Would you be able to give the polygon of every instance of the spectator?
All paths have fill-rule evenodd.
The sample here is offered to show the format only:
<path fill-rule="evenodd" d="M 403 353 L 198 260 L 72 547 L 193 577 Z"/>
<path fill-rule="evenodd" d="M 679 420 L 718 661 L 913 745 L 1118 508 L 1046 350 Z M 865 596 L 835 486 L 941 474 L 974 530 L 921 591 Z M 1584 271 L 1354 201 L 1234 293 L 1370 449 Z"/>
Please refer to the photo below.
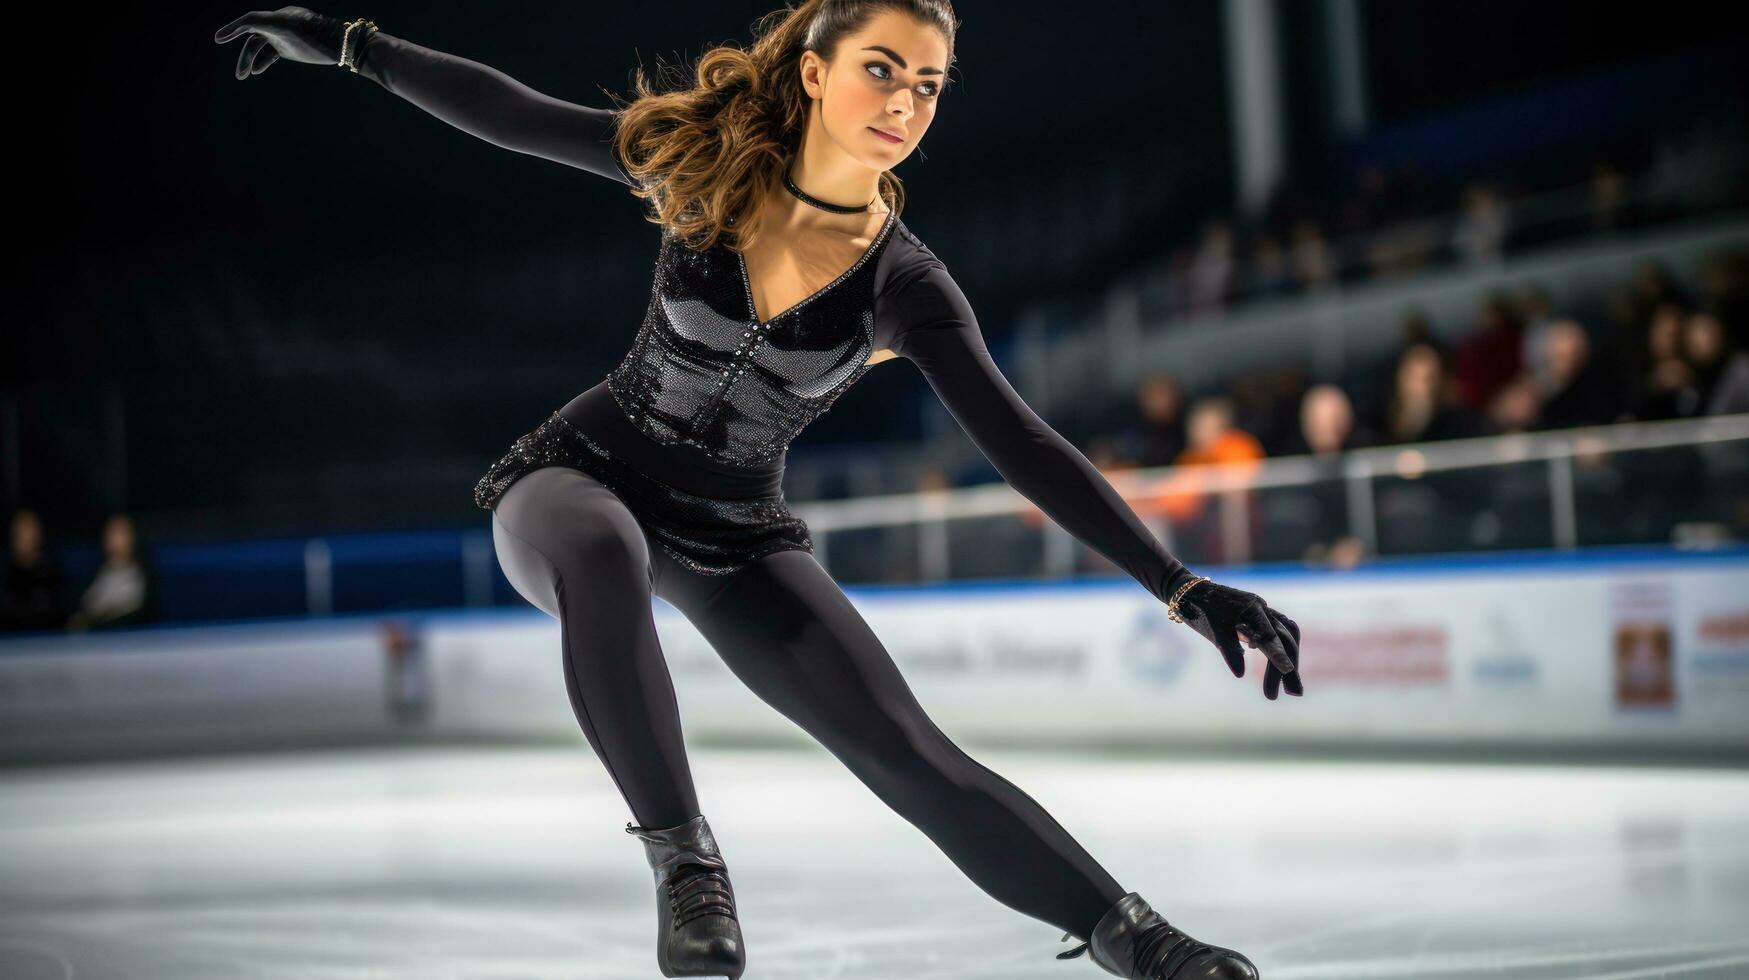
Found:
<path fill-rule="evenodd" d="M 1453 233 L 1453 247 L 1460 261 L 1475 264 L 1499 262 L 1503 257 L 1508 225 L 1508 208 L 1495 188 L 1486 184 L 1474 183 L 1464 188 L 1462 214 Z"/>
<path fill-rule="evenodd" d="M 1357 423 L 1349 397 L 1338 385 L 1323 383 L 1311 386 L 1300 400 L 1300 426 L 1295 453 L 1311 456 L 1317 479 L 1265 498 L 1273 538 L 1279 536 L 1284 544 L 1305 561 L 1349 568 L 1365 554 L 1361 540 L 1348 533 L 1347 488 L 1341 465 L 1342 452 L 1369 444 L 1372 440 Z"/>
<path fill-rule="evenodd" d="M 1384 424 L 1380 427 L 1388 443 L 1418 442 L 1479 435 L 1479 427 L 1472 415 L 1449 401 L 1446 390 L 1444 366 L 1440 354 L 1430 346 L 1418 344 L 1405 349 L 1398 362 L 1394 390 L 1387 407 Z"/>
<path fill-rule="evenodd" d="M 1351 401 L 1344 390 L 1335 384 L 1321 383 L 1308 388 L 1301 400 L 1299 436 L 1294 448 L 1295 453 L 1328 456 L 1369 445 L 1374 441 L 1370 432 L 1357 424 Z"/>
<path fill-rule="evenodd" d="M 1190 411 L 1187 423 L 1188 446 L 1175 461 L 1176 466 L 1186 468 L 1167 478 L 1160 507 L 1174 521 L 1190 521 L 1201 516 L 1206 505 L 1206 496 L 1202 489 L 1205 480 L 1193 469 L 1213 464 L 1234 464 L 1254 462 L 1265 457 L 1263 447 L 1254 437 L 1235 426 L 1234 406 L 1229 398 L 1210 397 L 1198 400 Z"/>
<path fill-rule="evenodd" d="M 1528 432 L 1537 427 L 1538 418 L 1538 401 L 1534 383 L 1529 373 L 1523 373 L 1510 381 L 1496 392 L 1488 407 L 1487 418 L 1493 433 L 1502 435 Z"/>
<path fill-rule="evenodd" d="M 1459 346 L 1457 364 L 1457 378 L 1460 397 L 1464 405 L 1473 411 L 1481 411 L 1489 405 L 1496 392 L 1520 372 L 1524 332 L 1515 310 L 1505 297 L 1497 293 L 1489 296 L 1483 304 L 1478 329 Z"/>
<path fill-rule="evenodd" d="M 1550 327 L 1556 322 L 1547 292 L 1540 285 L 1530 284 L 1521 289 L 1515 299 L 1517 314 L 1523 325 L 1523 344 L 1520 356 L 1521 363 L 1530 373 L 1535 384 L 1539 399 L 1547 398 L 1554 389 L 1553 379 L 1549 375 L 1545 348 Z"/>
<path fill-rule="evenodd" d="M 1295 223 L 1292 235 L 1292 268 L 1294 281 L 1301 291 L 1310 293 L 1323 291 L 1333 285 L 1336 279 L 1336 268 L 1331 252 L 1317 223 L 1308 219 L 1303 219 Z"/>
<path fill-rule="evenodd" d="M 1170 466 L 1185 448 L 1184 423 L 1182 413 L 1184 396 L 1176 378 L 1169 373 L 1156 371 L 1144 377 L 1136 391 L 1137 417 L 1126 436 L 1126 452 L 1140 467 Z"/>
<path fill-rule="evenodd" d="M 1683 354 L 1682 331 L 1687 314 L 1679 303 L 1667 302 L 1659 306 L 1647 330 L 1645 363 L 1650 364 L 1643 377 L 1635 417 L 1642 420 L 1658 420 L 1688 417 L 1700 414 L 1704 407 L 1693 369 Z"/>
<path fill-rule="evenodd" d="M 1636 307 L 1632 320 L 1619 321 L 1612 326 L 1611 336 L 1620 343 L 1616 359 L 1623 372 L 1643 388 L 1645 381 L 1658 364 L 1669 359 L 1681 359 L 1679 339 L 1681 324 L 1688 310 L 1680 302 L 1669 300 L 1656 304 L 1642 316 Z"/>
<path fill-rule="evenodd" d="M 1705 306 L 1716 314 L 1727 329 L 1727 343 L 1738 349 L 1749 349 L 1749 249 L 1736 248 L 1709 255 L 1703 260 L 1700 273 Z"/>
<path fill-rule="evenodd" d="M 92 582 L 82 595 L 79 608 L 72 613 L 67 622 L 69 629 L 80 630 L 138 624 L 152 619 L 152 576 L 138 546 L 134 523 L 126 514 L 113 514 L 106 523 L 103 532 L 104 560 Z"/>
<path fill-rule="evenodd" d="M 46 549 L 41 521 L 34 511 L 20 508 L 12 517 L 10 529 L 10 561 L 0 595 L 0 630 L 13 631 L 56 629 L 65 623 L 64 577 L 59 564 Z"/>
<path fill-rule="evenodd" d="M 1733 349 L 1728 345 L 1724 326 L 1717 316 L 1709 312 L 1697 312 L 1689 315 L 1684 324 L 1682 341 L 1686 358 L 1693 371 L 1700 402 L 1706 414 L 1713 415 L 1749 412 L 1749 352 Z"/>
<path fill-rule="evenodd" d="M 1622 410 L 1620 386 L 1610 374 L 1602 361 L 1591 357 L 1588 335 L 1576 321 L 1565 319 L 1554 322 L 1548 329 L 1542 371 L 1548 376 L 1553 387 L 1542 401 L 1536 428 L 1555 429 L 1612 423 L 1619 420 Z"/>
<path fill-rule="evenodd" d="M 1218 315 L 1226 310 L 1234 298 L 1236 280 L 1233 230 L 1231 224 L 1218 220 L 1208 224 L 1189 271 L 1189 316 Z"/>
<path fill-rule="evenodd" d="M 1261 444 L 1250 434 L 1236 427 L 1233 402 L 1225 397 L 1202 398 L 1192 407 L 1187 423 L 1188 446 L 1175 461 L 1179 465 L 1199 465 L 1244 462 L 1261 459 L 1264 455 Z"/>

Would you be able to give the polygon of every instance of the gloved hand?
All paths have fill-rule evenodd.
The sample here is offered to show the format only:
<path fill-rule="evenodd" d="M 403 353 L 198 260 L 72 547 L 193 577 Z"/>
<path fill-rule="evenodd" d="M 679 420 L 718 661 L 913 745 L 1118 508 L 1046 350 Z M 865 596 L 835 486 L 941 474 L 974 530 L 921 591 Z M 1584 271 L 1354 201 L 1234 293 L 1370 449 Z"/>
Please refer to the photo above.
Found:
<path fill-rule="evenodd" d="M 1204 580 L 1191 585 L 1177 603 L 1178 614 L 1185 622 L 1219 649 L 1235 677 L 1244 676 L 1244 655 L 1240 644 L 1263 651 L 1268 659 L 1263 687 L 1266 698 L 1276 700 L 1281 686 L 1285 686 L 1290 695 L 1303 696 L 1303 684 L 1298 670 L 1300 630 L 1296 623 L 1270 607 L 1257 595 Z"/>
<path fill-rule="evenodd" d="M 240 52 L 235 74 L 239 80 L 259 74 L 281 57 L 299 63 L 337 65 L 346 22 L 299 6 L 286 6 L 274 11 L 251 11 L 228 24 L 215 33 L 215 42 L 222 44 L 241 34 L 249 34 Z"/>

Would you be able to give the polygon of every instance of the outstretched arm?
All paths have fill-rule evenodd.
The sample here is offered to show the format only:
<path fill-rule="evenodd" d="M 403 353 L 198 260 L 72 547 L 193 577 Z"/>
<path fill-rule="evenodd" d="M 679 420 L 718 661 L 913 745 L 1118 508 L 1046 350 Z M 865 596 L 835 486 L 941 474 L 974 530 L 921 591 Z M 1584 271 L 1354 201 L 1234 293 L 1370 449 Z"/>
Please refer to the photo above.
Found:
<path fill-rule="evenodd" d="M 406 100 L 458 128 L 498 146 L 562 163 L 635 186 L 614 153 L 611 136 L 616 116 L 614 111 L 578 105 L 544 95 L 488 65 L 434 50 L 377 30 L 365 34 L 350 62 L 356 70 Z M 331 66 L 339 63 L 347 22 L 296 5 L 271 11 L 250 11 L 215 32 L 216 44 L 243 37 L 236 70 L 239 81 L 260 74 L 281 58 L 293 62 Z"/>
<path fill-rule="evenodd" d="M 970 305 L 944 265 L 932 264 L 900 293 L 906 324 L 893 339 L 893 351 L 916 365 L 948 411 L 1009 484 L 1070 533 L 1112 561 L 1162 601 L 1168 600 L 1180 585 L 1196 577 L 1163 546 L 1093 464 L 1045 422 L 1017 394 L 991 358 Z"/>
<path fill-rule="evenodd" d="M 359 73 L 445 122 L 500 147 L 558 162 L 632 185 L 613 151 L 611 136 L 614 111 L 566 102 L 539 92 L 496 69 L 476 61 L 428 48 L 378 30 L 367 36 L 358 63 Z"/>
<path fill-rule="evenodd" d="M 1009 484 L 1070 533 L 1116 564 L 1164 603 L 1190 583 L 1177 608 L 1189 624 L 1219 648 L 1236 676 L 1244 675 L 1240 641 L 1266 652 L 1265 694 L 1273 700 L 1285 674 L 1289 694 L 1300 694 L 1297 626 L 1268 607 L 1254 595 L 1203 581 L 1170 554 L 1092 463 L 1030 409 L 1003 376 L 989 354 L 970 304 L 944 265 L 931 260 L 915 278 L 898 288 L 894 298 L 903 322 L 894 333 L 892 349 L 918 366 L 942 403 Z"/>

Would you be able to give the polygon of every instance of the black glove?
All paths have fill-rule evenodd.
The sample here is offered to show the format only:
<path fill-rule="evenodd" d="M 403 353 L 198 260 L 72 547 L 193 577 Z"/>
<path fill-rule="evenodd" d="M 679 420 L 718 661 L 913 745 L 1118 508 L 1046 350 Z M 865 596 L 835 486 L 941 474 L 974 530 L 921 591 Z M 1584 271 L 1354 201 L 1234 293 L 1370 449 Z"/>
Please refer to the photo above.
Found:
<path fill-rule="evenodd" d="M 239 55 L 235 76 L 240 80 L 260 73 L 281 57 L 300 63 L 337 65 L 346 22 L 297 6 L 286 6 L 274 11 L 251 11 L 228 24 L 215 33 L 215 42 L 222 44 L 241 34 L 249 34 Z"/>
<path fill-rule="evenodd" d="M 1271 608 L 1257 595 L 1204 580 L 1191 585 L 1177 603 L 1178 613 L 1185 623 L 1217 646 L 1236 678 L 1244 676 L 1244 655 L 1240 644 L 1263 651 L 1268 659 L 1263 688 L 1266 699 L 1275 700 L 1283 684 L 1291 696 L 1303 696 L 1303 685 L 1298 670 L 1300 630 L 1296 623 Z"/>

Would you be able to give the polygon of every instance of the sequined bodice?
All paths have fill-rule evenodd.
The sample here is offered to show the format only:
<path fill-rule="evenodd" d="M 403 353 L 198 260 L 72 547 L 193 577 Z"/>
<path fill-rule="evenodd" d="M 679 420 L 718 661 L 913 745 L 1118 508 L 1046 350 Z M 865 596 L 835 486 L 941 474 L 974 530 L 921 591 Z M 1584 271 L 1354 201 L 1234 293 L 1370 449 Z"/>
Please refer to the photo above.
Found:
<path fill-rule="evenodd" d="M 765 323 L 759 322 L 740 256 L 722 245 L 697 253 L 664 235 L 646 315 L 628 354 L 604 381 L 617 408 L 644 434 L 661 444 L 690 443 L 721 463 L 768 463 L 866 371 L 871 350 L 886 347 L 915 366 L 953 417 L 1013 487 L 1078 539 L 1088 543 L 1164 601 L 1189 572 L 1170 555 L 1093 465 L 1026 405 L 994 363 L 968 299 L 938 257 L 891 214 L 866 253 L 839 277 Z M 362 54 L 358 72 L 430 113 L 494 144 L 564 164 L 640 190 L 615 149 L 619 111 L 569 103 L 506 81 L 500 70 L 376 31 Z M 628 465 L 612 480 L 638 504 L 640 518 L 673 541 L 717 542 L 742 558 L 783 538 L 782 547 L 805 545 L 805 527 L 783 520 L 779 494 L 765 511 L 738 510 L 745 503 L 697 497 L 686 503 L 659 480 Z M 480 484 L 476 502 L 488 507 L 511 481 L 532 466 L 572 464 L 606 473 L 606 456 L 566 433 L 562 419 L 524 437 Z"/>
<path fill-rule="evenodd" d="M 756 466 L 784 454 L 791 440 L 862 376 L 874 347 L 873 261 L 890 237 L 897 216 L 890 214 L 868 249 L 843 274 L 766 322 L 759 322 L 743 258 L 723 244 L 697 252 L 665 233 L 658 256 L 649 305 L 630 351 L 606 379 L 616 401 L 634 423 L 656 442 L 693 444 L 718 461 Z"/>

